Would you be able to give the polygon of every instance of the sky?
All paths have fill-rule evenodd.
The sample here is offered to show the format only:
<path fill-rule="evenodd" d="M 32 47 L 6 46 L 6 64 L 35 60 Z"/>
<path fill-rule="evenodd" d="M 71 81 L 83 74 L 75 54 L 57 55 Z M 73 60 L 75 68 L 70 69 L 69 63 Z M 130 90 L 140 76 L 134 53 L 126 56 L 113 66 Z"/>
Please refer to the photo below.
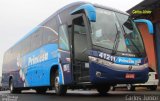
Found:
<path fill-rule="evenodd" d="M 118 9 L 122 11 L 125 11 L 129 9 L 137 4 L 144 0 L 0 0 L 0 78 L 2 73 L 2 68 L 3 56 L 4 52 L 13 45 L 21 38 L 30 31 L 37 25 L 43 21 L 52 14 L 56 11 L 64 6 L 73 2 L 80 1 L 87 1 L 92 3 L 96 3 L 102 5 L 107 6 Z"/>

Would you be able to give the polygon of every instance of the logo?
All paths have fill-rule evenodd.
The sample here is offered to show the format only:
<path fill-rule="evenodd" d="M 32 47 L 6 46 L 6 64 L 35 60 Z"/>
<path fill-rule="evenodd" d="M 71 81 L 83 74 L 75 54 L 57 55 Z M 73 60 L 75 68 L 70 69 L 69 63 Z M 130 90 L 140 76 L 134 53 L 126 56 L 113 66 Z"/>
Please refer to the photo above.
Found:
<path fill-rule="evenodd" d="M 119 62 L 128 63 L 134 64 L 135 62 L 135 61 L 129 58 L 119 58 Z"/>
<path fill-rule="evenodd" d="M 116 59 L 116 63 L 124 64 L 133 65 L 139 65 L 141 63 L 141 59 L 139 58 L 131 58 L 123 57 L 119 57 Z"/>
<path fill-rule="evenodd" d="M 33 56 L 28 58 L 28 66 L 36 64 L 44 61 L 48 60 L 48 54 L 49 53 L 45 52 L 43 53 L 42 53 L 37 56 Z"/>

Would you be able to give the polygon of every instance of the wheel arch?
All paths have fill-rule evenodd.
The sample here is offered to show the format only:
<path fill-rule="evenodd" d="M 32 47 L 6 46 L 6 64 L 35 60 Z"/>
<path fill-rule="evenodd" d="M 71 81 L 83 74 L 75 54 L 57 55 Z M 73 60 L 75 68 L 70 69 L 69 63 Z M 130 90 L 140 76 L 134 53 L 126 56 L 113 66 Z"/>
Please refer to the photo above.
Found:
<path fill-rule="evenodd" d="M 58 70 L 59 66 L 57 65 L 53 65 L 50 70 L 50 86 L 53 86 L 54 84 L 54 80 L 55 74 Z"/>
<path fill-rule="evenodd" d="M 13 75 L 9 75 L 8 80 L 8 85 L 6 89 L 9 89 L 11 81 L 11 80 L 15 79 L 13 77 Z"/>
<path fill-rule="evenodd" d="M 8 84 L 10 84 L 10 81 L 13 80 L 13 75 L 10 75 L 9 78 Z"/>

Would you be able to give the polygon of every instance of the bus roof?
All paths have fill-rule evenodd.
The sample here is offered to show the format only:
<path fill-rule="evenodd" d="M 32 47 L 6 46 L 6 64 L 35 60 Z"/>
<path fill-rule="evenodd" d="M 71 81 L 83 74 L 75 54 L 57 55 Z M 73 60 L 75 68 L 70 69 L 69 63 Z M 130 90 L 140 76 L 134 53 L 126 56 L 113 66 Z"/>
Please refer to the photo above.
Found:
<path fill-rule="evenodd" d="M 43 25 L 52 18 L 61 12 L 67 9 L 68 8 L 72 7 L 73 6 L 79 6 L 85 4 L 91 4 L 96 7 L 98 7 L 104 9 L 110 10 L 116 12 L 123 13 L 121 14 L 130 15 L 128 13 L 118 10 L 114 8 L 104 6 L 97 4 L 93 4 L 89 2 L 78 1 L 80 2 L 75 2 L 67 5 L 63 7 L 54 13 L 46 19 L 46 20 L 39 24 L 34 28 L 32 29 L 34 30 L 32 30 L 25 35 L 11 47 L 8 49 L 8 50 L 15 46 L 16 45 L 20 42 L 25 39 L 29 36 L 34 32 L 38 30 L 39 26 L 42 26 Z"/>

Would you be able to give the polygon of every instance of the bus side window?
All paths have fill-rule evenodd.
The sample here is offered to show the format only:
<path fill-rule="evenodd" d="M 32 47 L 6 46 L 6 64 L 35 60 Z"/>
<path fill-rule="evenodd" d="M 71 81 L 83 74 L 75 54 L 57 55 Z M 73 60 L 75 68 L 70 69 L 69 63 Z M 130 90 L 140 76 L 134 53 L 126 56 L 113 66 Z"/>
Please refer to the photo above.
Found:
<path fill-rule="evenodd" d="M 42 45 L 42 34 L 40 30 L 37 30 L 37 31 L 33 33 L 31 38 L 31 42 L 33 42 L 31 45 L 31 50 L 34 50 L 38 48 Z"/>
<path fill-rule="evenodd" d="M 30 50 L 30 38 L 27 38 L 23 40 L 21 46 L 20 46 L 22 49 L 21 48 L 22 52 L 19 51 L 19 55 L 21 52 L 22 54 L 23 55 L 29 52 Z M 18 50 L 20 50 L 19 48 Z"/>
<path fill-rule="evenodd" d="M 57 39 L 58 39 L 57 33 L 54 32 L 57 32 L 57 27 L 56 18 L 55 17 L 51 19 L 42 26 L 46 26 L 40 29 L 43 29 L 43 45 L 55 43 L 58 43 Z"/>
<path fill-rule="evenodd" d="M 68 36 L 67 25 L 61 25 L 59 28 L 59 48 L 65 50 L 69 50 L 69 45 Z"/>

